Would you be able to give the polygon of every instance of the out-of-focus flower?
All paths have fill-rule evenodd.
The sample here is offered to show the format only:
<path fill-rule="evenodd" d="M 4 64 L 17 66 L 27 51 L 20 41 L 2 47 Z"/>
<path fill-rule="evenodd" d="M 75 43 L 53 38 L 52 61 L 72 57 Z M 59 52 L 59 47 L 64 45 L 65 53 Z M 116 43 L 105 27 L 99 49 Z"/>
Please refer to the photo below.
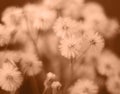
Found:
<path fill-rule="evenodd" d="M 98 87 L 92 80 L 80 79 L 69 89 L 70 94 L 97 94 L 98 92 Z"/>
<path fill-rule="evenodd" d="M 87 54 L 93 54 L 94 51 L 94 54 L 98 54 L 103 50 L 104 46 L 104 40 L 102 36 L 97 32 L 93 31 L 88 31 L 87 33 L 86 31 L 86 36 L 89 46 L 87 52 Z"/>
<path fill-rule="evenodd" d="M 116 77 L 111 77 L 107 80 L 106 84 L 107 90 L 112 94 L 120 94 L 120 78 Z"/>
<path fill-rule="evenodd" d="M 42 2 L 44 6 L 45 6 L 52 9 L 60 9 L 62 6 L 64 0 L 43 0 L 43 2 Z M 53 4 L 53 2 L 54 2 L 54 3 Z"/>
<path fill-rule="evenodd" d="M 82 11 L 82 15 L 80 16 L 82 16 L 86 19 L 85 20 L 93 22 L 91 21 L 100 21 L 100 19 L 104 19 L 102 18 L 106 17 L 103 9 L 102 6 L 97 3 L 89 2 L 90 3 L 85 3 L 85 4 Z"/>
<path fill-rule="evenodd" d="M 56 35 L 62 38 L 71 36 L 73 34 L 76 32 L 78 32 L 79 28 L 79 26 L 78 22 L 77 22 L 74 20 L 68 17 L 63 17 L 65 18 L 59 17 L 56 21 L 53 27 L 54 31 L 55 31 Z"/>
<path fill-rule="evenodd" d="M 4 24 L 5 22 L 5 25 L 9 28 L 15 29 L 12 31 L 17 31 L 15 32 L 20 31 L 26 31 L 27 29 L 26 23 L 23 12 L 23 9 L 19 7 L 9 7 L 3 12 L 2 16 L 2 20 Z"/>
<path fill-rule="evenodd" d="M 30 53 L 24 53 L 26 54 L 22 54 L 21 57 L 22 58 L 20 63 L 21 69 L 23 72 L 24 73 L 28 75 L 28 76 L 32 76 L 36 75 L 41 72 L 42 68 L 42 62 L 38 60 L 38 59 L 34 54 Z"/>
<path fill-rule="evenodd" d="M 48 80 L 53 79 L 53 81 L 56 77 L 56 75 L 51 72 L 47 73 L 47 79 L 50 79 Z"/>
<path fill-rule="evenodd" d="M 107 30 L 101 30 L 100 33 L 101 31 L 101 35 L 102 33 L 104 37 L 109 39 L 110 38 L 111 38 L 118 34 L 119 32 L 118 33 L 119 28 L 119 24 L 117 20 L 115 19 L 109 19 L 106 29 Z"/>
<path fill-rule="evenodd" d="M 103 54 L 102 52 L 100 56 L 98 56 L 98 64 L 97 69 L 98 67 L 98 72 L 103 75 L 110 76 L 112 76 L 119 71 L 119 60 L 116 55 L 115 55 L 111 52 L 108 50 L 104 51 Z"/>
<path fill-rule="evenodd" d="M 84 1 L 86 0 L 66 0 L 66 2 L 65 0 L 61 11 L 63 16 L 66 17 L 71 17 L 75 19 L 79 19 L 81 14 L 81 11 L 84 5 Z"/>
<path fill-rule="evenodd" d="M 59 81 L 54 81 L 51 86 L 53 89 L 60 89 L 62 85 L 61 85 Z"/>
<path fill-rule="evenodd" d="M 11 61 L 11 60 L 16 63 L 18 63 L 20 60 L 20 56 L 18 56 L 19 52 L 18 50 L 18 52 L 12 51 L 4 51 L 6 52 L 2 51 L 0 52 L 0 56 L 3 60 L 4 61 Z"/>
<path fill-rule="evenodd" d="M 17 67 L 14 66 L 9 63 L 4 63 L 1 69 L 0 70 L 0 85 L 3 90 L 10 91 L 10 92 L 15 91 L 19 88 L 20 88 L 20 87 L 22 83 L 23 79 L 22 75 L 20 71 L 18 71 Z"/>
<path fill-rule="evenodd" d="M 51 28 L 57 16 L 57 15 L 56 11 L 52 10 L 49 9 L 43 6 L 39 5 L 31 4 L 27 4 L 29 5 L 24 6 L 25 16 L 26 14 L 29 24 L 30 25 L 32 26 L 30 27 L 36 30 L 40 29 L 41 30 L 45 31 Z"/>
<path fill-rule="evenodd" d="M 3 25 L 0 24 L 0 45 L 1 47 L 6 45 L 9 44 L 11 37 L 10 33 L 11 34 L 9 31 L 10 30 L 6 30 L 8 29 Z"/>
<path fill-rule="evenodd" d="M 3 12 L 2 17 L 2 21 L 7 25 L 15 25 L 16 26 L 20 24 L 22 16 L 22 9 L 17 7 L 9 7 Z"/>
<path fill-rule="evenodd" d="M 81 56 L 81 54 L 83 50 L 82 47 L 83 49 L 82 45 L 83 47 L 82 41 L 84 41 L 80 38 L 78 38 L 74 36 L 71 37 L 62 39 L 60 42 L 59 48 L 61 53 L 61 55 L 62 55 L 67 58 L 69 59 L 72 58 L 78 57 L 80 54 Z"/>
<path fill-rule="evenodd" d="M 108 20 L 105 14 L 103 9 L 99 4 L 91 2 L 92 3 L 88 2 L 90 3 L 86 3 L 83 8 L 81 15 L 82 18 L 83 16 L 85 27 L 85 29 L 90 30 L 90 29 L 95 30 L 102 32 L 105 31 L 106 27 L 108 24 Z"/>

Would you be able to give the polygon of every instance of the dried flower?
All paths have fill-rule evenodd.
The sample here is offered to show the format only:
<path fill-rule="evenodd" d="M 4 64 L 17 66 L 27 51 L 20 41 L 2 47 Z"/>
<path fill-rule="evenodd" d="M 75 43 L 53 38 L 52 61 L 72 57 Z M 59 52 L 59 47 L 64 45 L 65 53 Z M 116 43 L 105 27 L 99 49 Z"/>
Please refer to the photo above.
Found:
<path fill-rule="evenodd" d="M 44 82 L 45 90 L 49 88 L 50 87 L 51 87 L 52 82 L 56 79 L 56 75 L 50 72 L 46 74 L 48 75 L 47 76 Z"/>
<path fill-rule="evenodd" d="M 66 17 L 70 17 L 74 19 L 79 19 L 80 18 L 82 9 L 84 5 L 84 1 L 86 0 L 68 0 L 64 1 L 64 2 L 61 12 L 62 12 L 62 16 Z"/>
<path fill-rule="evenodd" d="M 60 9 L 62 7 L 63 1 L 64 0 L 43 0 L 43 2 L 42 2 L 44 6 L 45 6 L 52 9 Z M 53 4 L 53 2 L 54 2 L 54 3 Z"/>

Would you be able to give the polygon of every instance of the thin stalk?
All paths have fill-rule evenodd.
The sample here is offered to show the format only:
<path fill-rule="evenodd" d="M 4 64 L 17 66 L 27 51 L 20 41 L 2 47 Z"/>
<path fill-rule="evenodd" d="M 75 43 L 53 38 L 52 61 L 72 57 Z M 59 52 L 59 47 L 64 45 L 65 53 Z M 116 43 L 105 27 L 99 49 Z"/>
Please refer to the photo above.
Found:
<path fill-rule="evenodd" d="M 39 90 L 38 85 L 34 76 L 32 76 L 30 80 L 30 81 L 32 88 L 32 89 L 35 94 L 39 94 Z"/>
<path fill-rule="evenodd" d="M 74 75 L 74 68 L 73 70 L 74 66 L 73 64 L 74 62 L 73 58 L 71 58 L 70 61 L 70 85 L 72 82 L 74 77 L 73 73 Z"/>
<path fill-rule="evenodd" d="M 30 33 L 30 32 L 34 32 L 30 30 L 32 30 L 32 29 L 30 25 L 29 24 L 28 18 L 27 18 L 25 14 L 24 13 L 24 18 L 25 18 L 28 31 L 27 33 L 35 48 L 37 54 L 39 55 L 39 52 L 37 46 L 38 37 L 37 35 L 37 40 L 34 39 Z"/>
<path fill-rule="evenodd" d="M 47 88 L 45 88 L 42 94 L 45 94 L 47 90 Z"/>
<path fill-rule="evenodd" d="M 11 91 L 10 94 L 15 94 L 15 91 Z"/>

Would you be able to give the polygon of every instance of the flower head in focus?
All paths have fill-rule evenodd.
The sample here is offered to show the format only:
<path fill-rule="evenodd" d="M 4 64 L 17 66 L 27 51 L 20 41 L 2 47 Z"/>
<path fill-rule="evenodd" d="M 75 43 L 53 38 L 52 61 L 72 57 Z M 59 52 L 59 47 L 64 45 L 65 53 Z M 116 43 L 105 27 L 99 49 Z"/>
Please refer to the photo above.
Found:
<path fill-rule="evenodd" d="M 94 51 L 94 54 L 98 54 L 103 50 L 104 46 L 104 40 L 102 36 L 97 32 L 93 31 L 88 31 L 87 33 L 86 31 L 86 36 L 89 46 L 87 52 L 88 54 L 92 54 Z"/>
<path fill-rule="evenodd" d="M 44 82 L 45 89 L 49 88 L 50 86 L 51 88 L 51 85 L 56 78 L 56 75 L 51 72 L 49 72 L 48 74 L 47 72 L 46 78 Z"/>
<path fill-rule="evenodd" d="M 79 19 L 81 15 L 82 8 L 84 7 L 84 1 L 86 0 L 68 0 L 64 1 L 61 12 L 62 14 L 62 16 L 66 17 L 70 17 L 74 19 Z"/>
<path fill-rule="evenodd" d="M 107 26 L 105 31 L 101 31 L 101 33 L 102 33 L 104 37 L 110 39 L 108 38 L 112 38 L 118 34 L 119 32 L 118 33 L 119 27 L 119 22 L 115 19 L 109 19 Z"/>
<path fill-rule="evenodd" d="M 70 94 L 97 94 L 98 92 L 98 87 L 93 81 L 84 79 L 80 79 L 70 88 L 69 89 Z"/>
<path fill-rule="evenodd" d="M 70 59 L 70 58 L 74 58 L 80 55 L 83 49 L 82 48 L 83 44 L 82 46 L 82 41 L 84 41 L 80 38 L 77 38 L 74 36 L 71 37 L 62 39 L 60 42 L 59 48 L 61 53 L 61 55 L 62 55 L 67 58 Z"/>
<path fill-rule="evenodd" d="M 3 13 L 2 16 L 2 20 L 5 24 L 9 26 L 10 25 L 14 25 L 15 26 L 19 25 L 23 16 L 22 11 L 22 9 L 17 7 L 11 7 L 7 8 Z"/>
<path fill-rule="evenodd" d="M 20 71 L 18 71 L 17 67 L 14 66 L 9 63 L 4 63 L 1 69 L 0 70 L 0 85 L 3 90 L 10 91 L 11 92 L 12 91 L 16 91 L 19 87 L 20 89 L 20 87 L 22 84 L 23 79 L 22 75 Z"/>
<path fill-rule="evenodd" d="M 61 18 L 63 17 L 59 17 L 56 21 L 53 27 L 54 30 L 57 36 L 59 36 L 61 38 L 68 37 L 75 33 L 76 31 L 77 33 L 79 29 L 79 25 L 78 22 L 77 22 L 71 18 L 67 17 Z"/>

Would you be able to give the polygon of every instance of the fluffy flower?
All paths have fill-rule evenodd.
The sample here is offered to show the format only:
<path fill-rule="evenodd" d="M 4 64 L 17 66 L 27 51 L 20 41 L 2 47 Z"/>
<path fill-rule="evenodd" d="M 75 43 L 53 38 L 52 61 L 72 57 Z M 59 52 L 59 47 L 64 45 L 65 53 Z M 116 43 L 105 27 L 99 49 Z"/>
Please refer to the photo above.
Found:
<path fill-rule="evenodd" d="M 73 85 L 75 86 L 73 86 L 69 89 L 70 93 L 71 94 L 97 94 L 98 92 L 98 87 L 93 81 L 84 79 L 80 79 Z"/>
<path fill-rule="evenodd" d="M 31 28 L 32 27 L 35 29 L 39 29 L 45 31 L 51 28 L 57 16 L 57 15 L 56 11 L 52 10 L 49 9 L 43 6 L 33 4 L 29 4 L 25 6 L 24 5 L 25 16 L 26 14 L 28 21 L 29 19 L 28 23 L 29 22 L 31 26 L 32 24 Z"/>
<path fill-rule="evenodd" d="M 79 19 L 79 18 L 81 14 L 82 7 L 84 6 L 84 0 L 67 0 L 65 1 L 64 2 L 63 7 L 61 11 L 63 16 L 66 17 L 68 16 L 71 17 L 75 19 Z"/>
<path fill-rule="evenodd" d="M 107 30 L 103 30 L 99 32 L 102 33 L 105 38 L 109 38 L 108 39 L 113 37 L 118 34 L 119 24 L 117 20 L 115 19 L 109 19 L 106 29 Z"/>
<path fill-rule="evenodd" d="M 0 24 L 0 46 L 4 46 L 8 44 L 9 44 L 11 37 L 11 32 L 7 29 L 9 28 L 7 28 L 3 25 Z"/>
<path fill-rule="evenodd" d="M 98 33 L 93 31 L 88 31 L 87 33 L 86 31 L 86 36 L 89 46 L 88 47 L 87 54 L 92 54 L 94 51 L 94 54 L 98 54 L 103 50 L 104 46 L 104 40 L 102 36 Z"/>
<path fill-rule="evenodd" d="M 28 75 L 29 76 L 37 75 L 37 74 L 41 72 L 42 68 L 42 62 L 38 60 L 36 56 L 34 54 L 30 53 L 25 53 L 27 54 L 22 54 L 21 57 L 22 58 L 20 63 L 21 69 L 23 72 L 24 73 Z"/>
<path fill-rule="evenodd" d="M 44 85 L 46 89 L 50 87 L 51 87 L 51 85 L 56 78 L 56 75 L 51 72 L 49 72 L 48 74 L 47 72 L 46 80 L 45 78 Z"/>
<path fill-rule="evenodd" d="M 99 4 L 95 3 L 91 2 L 93 3 L 86 3 L 83 8 L 81 15 L 81 17 L 85 18 L 84 19 L 84 23 L 87 27 L 89 31 L 89 29 L 91 29 L 99 31 L 103 32 L 101 31 L 105 31 L 106 27 L 108 24 L 108 20 L 103 10 L 103 9 Z M 88 28 L 89 25 L 91 27 Z"/>
<path fill-rule="evenodd" d="M 116 77 L 111 77 L 107 80 L 106 87 L 107 85 L 107 90 L 112 94 L 120 94 L 120 78 Z"/>
<path fill-rule="evenodd" d="M 16 25 L 14 24 L 18 25 L 21 19 L 22 15 L 22 9 L 21 8 L 13 7 L 9 7 L 3 12 L 2 16 L 2 20 L 5 24 L 9 25 L 13 24 Z"/>
<path fill-rule="evenodd" d="M 104 51 L 98 58 L 98 64 L 97 69 L 98 67 L 98 72 L 103 75 L 109 76 L 113 76 L 115 74 L 119 71 L 119 60 L 116 55 L 115 55 L 111 52 L 108 50 Z"/>
<path fill-rule="evenodd" d="M 54 9 L 60 9 L 62 7 L 63 1 L 64 0 L 43 0 L 42 4 L 43 2 L 43 6 L 44 5 L 49 8 Z M 53 4 L 53 2 L 54 2 L 54 3 Z"/>
<path fill-rule="evenodd" d="M 73 36 L 74 37 L 65 38 L 60 41 L 59 50 L 60 48 L 61 55 L 62 55 L 67 58 L 70 59 L 70 58 L 74 58 L 80 55 L 82 50 L 83 50 L 82 47 L 83 46 L 82 43 L 83 40 L 79 39 L 81 38 L 77 38 Z"/>
<path fill-rule="evenodd" d="M 10 91 L 15 91 L 21 86 L 23 79 L 23 78 L 20 71 L 18 71 L 18 69 L 12 65 L 8 63 L 4 63 L 1 69 L 0 70 L 0 85 L 3 90 Z"/>
<path fill-rule="evenodd" d="M 55 23 L 53 28 L 57 36 L 58 36 L 62 38 L 70 36 L 76 32 L 78 32 L 79 28 L 79 24 L 74 20 L 68 17 L 63 18 L 61 17 L 57 19 Z"/>

